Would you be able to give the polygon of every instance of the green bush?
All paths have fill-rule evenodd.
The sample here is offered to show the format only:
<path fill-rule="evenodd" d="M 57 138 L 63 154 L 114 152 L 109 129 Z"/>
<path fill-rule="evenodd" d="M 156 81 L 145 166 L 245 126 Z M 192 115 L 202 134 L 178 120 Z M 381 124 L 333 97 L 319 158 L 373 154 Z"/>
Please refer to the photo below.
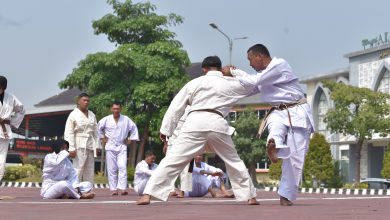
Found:
<path fill-rule="evenodd" d="M 134 178 L 135 168 L 130 166 L 127 168 L 127 177 L 129 182 L 133 182 Z"/>
<path fill-rule="evenodd" d="M 276 163 L 272 163 L 269 168 L 269 175 L 270 179 L 275 180 L 280 180 L 282 171 L 281 167 L 282 161 L 283 160 L 280 160 Z"/>
<path fill-rule="evenodd" d="M 34 158 L 26 156 L 24 157 L 22 157 L 22 161 L 23 165 L 28 165 L 26 164 L 32 165 L 36 167 L 41 169 L 43 166 L 43 161 L 42 159 Z"/>
<path fill-rule="evenodd" d="M 346 189 L 368 189 L 368 184 L 366 183 L 348 183 L 344 185 L 343 188 Z"/>
<path fill-rule="evenodd" d="M 343 187 L 343 177 L 341 173 L 340 166 L 340 161 L 334 161 L 333 171 L 333 175 L 332 175 L 331 179 L 326 182 L 326 186 L 330 188 L 339 188 Z"/>
<path fill-rule="evenodd" d="M 5 181 L 14 181 L 20 179 L 30 177 L 39 176 L 41 175 L 41 171 L 36 166 L 29 164 L 25 164 L 27 165 L 19 166 L 10 166 L 6 168 L 6 170 L 4 178 Z"/>

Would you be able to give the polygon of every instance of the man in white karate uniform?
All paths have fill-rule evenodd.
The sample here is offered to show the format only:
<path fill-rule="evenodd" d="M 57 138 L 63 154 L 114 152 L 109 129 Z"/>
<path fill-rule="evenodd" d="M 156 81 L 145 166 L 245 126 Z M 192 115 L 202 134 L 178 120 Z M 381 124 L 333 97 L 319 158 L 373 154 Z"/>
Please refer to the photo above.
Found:
<path fill-rule="evenodd" d="M 95 116 L 93 112 L 88 109 L 89 103 L 89 96 L 85 93 L 81 93 L 77 98 L 77 106 L 70 114 L 66 122 L 64 134 L 64 139 L 69 142 L 69 154 L 72 159 L 73 157 L 73 165 L 76 170 L 78 176 L 80 181 L 87 181 L 93 183 L 94 181 L 94 159 L 100 151 L 101 147 L 100 142 L 98 136 L 98 130 L 97 121 Z"/>
<path fill-rule="evenodd" d="M 99 137 L 105 144 L 108 179 L 110 190 L 113 195 L 128 195 L 127 188 L 128 183 L 127 180 L 127 144 L 133 144 L 134 148 L 135 142 L 139 140 L 138 130 L 136 124 L 128 117 L 121 114 L 121 104 L 118 102 L 114 102 L 111 107 L 112 114 L 101 119 L 98 124 Z"/>
<path fill-rule="evenodd" d="M 192 175 L 192 189 L 189 191 L 185 191 L 185 197 L 203 197 L 209 192 L 213 198 L 219 197 L 228 198 L 233 198 L 234 196 L 226 191 L 224 184 L 223 178 L 224 174 L 222 170 L 203 162 L 203 155 L 199 155 L 195 157 Z M 212 188 L 215 186 L 221 190 L 222 194 L 221 196 L 218 196 L 216 191 Z"/>
<path fill-rule="evenodd" d="M 80 182 L 71 162 L 68 158 L 69 155 L 68 150 L 69 144 L 66 140 L 61 148 L 50 154 L 46 155 L 44 160 L 43 175 L 42 174 L 43 181 L 41 191 L 41 196 L 46 199 L 92 199 L 96 195 L 92 192 L 93 184 L 90 182 Z"/>
<path fill-rule="evenodd" d="M 10 139 L 12 139 L 12 133 L 11 126 L 18 128 L 22 122 L 25 114 L 25 110 L 21 102 L 13 95 L 4 91 L 7 89 L 7 80 L 5 76 L 0 76 L 0 183 L 4 175 L 6 160 Z"/>
<path fill-rule="evenodd" d="M 271 58 L 268 50 L 263 44 L 257 44 L 248 49 L 247 56 L 251 67 L 257 71 L 257 75 L 251 75 L 239 69 L 224 67 L 223 70 L 225 74 L 231 73 L 234 76 L 245 86 L 257 86 L 251 94 L 261 93 L 261 102 L 267 103 L 274 106 L 267 114 L 259 131 L 260 136 L 264 127 L 267 127 L 269 134 L 267 139 L 268 143 L 268 147 L 267 152 L 272 162 L 277 162 L 279 158 L 283 160 L 282 167 L 282 176 L 278 193 L 280 196 L 280 204 L 289 206 L 293 204 L 291 201 L 296 200 L 298 189 L 301 179 L 305 156 L 308 150 L 310 134 L 314 132 L 314 126 L 312 116 L 311 109 L 299 84 L 298 78 L 290 66 L 285 60 L 278 58 Z"/>
<path fill-rule="evenodd" d="M 164 117 L 160 131 L 160 138 L 163 142 L 172 135 L 187 106 L 190 105 L 190 110 L 177 138 L 171 152 L 163 159 L 156 170 L 151 177 L 145 189 L 144 194 L 137 202 L 138 205 L 145 205 L 150 204 L 151 196 L 161 200 L 167 200 L 174 181 L 187 164 L 197 155 L 203 153 L 206 144 L 223 159 L 226 165 L 228 174 L 232 183 L 233 192 L 238 201 L 246 201 L 251 205 L 258 204 L 256 198 L 256 192 L 246 167 L 243 162 L 239 157 L 231 138 L 234 129 L 228 126 L 227 122 L 224 118 L 229 112 L 234 103 L 247 95 L 248 89 L 240 84 L 238 80 L 231 77 L 226 77 L 222 75 L 221 68 L 221 62 L 219 58 L 215 56 L 211 56 L 204 59 L 202 63 L 202 69 L 206 75 L 192 80 L 184 86 L 172 101 Z"/>
<path fill-rule="evenodd" d="M 156 158 L 155 154 L 151 151 L 147 151 L 145 154 L 145 159 L 138 163 L 135 170 L 134 177 L 134 191 L 139 195 L 143 195 L 145 187 L 147 184 L 154 171 L 155 171 L 158 166 L 158 165 L 154 163 L 156 159 Z"/>

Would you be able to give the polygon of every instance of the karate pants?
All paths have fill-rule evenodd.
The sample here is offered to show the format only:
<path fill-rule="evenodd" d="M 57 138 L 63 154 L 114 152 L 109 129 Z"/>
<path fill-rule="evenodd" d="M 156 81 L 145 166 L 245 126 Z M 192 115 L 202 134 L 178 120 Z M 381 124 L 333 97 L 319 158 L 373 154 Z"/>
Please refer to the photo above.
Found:
<path fill-rule="evenodd" d="M 72 186 L 71 184 L 66 181 L 60 181 L 55 183 L 51 184 L 45 186 L 45 182 L 43 187 L 48 188 L 41 195 L 46 199 L 58 199 L 65 195 L 70 198 L 73 199 L 80 199 L 80 195 L 78 194 L 77 189 Z M 77 186 L 82 194 L 86 193 L 91 191 L 93 187 L 93 184 L 89 182 L 82 182 L 78 184 L 77 185 Z"/>
<path fill-rule="evenodd" d="M 81 182 L 86 181 L 92 183 L 94 183 L 94 151 L 90 149 L 81 148 L 77 148 L 79 149 L 76 149 L 76 156 L 73 160 L 73 167 L 74 167 L 79 178 L 80 183 Z"/>
<path fill-rule="evenodd" d="M 186 197 L 201 197 L 205 196 L 208 192 L 208 190 L 212 185 L 213 182 L 206 176 L 202 175 L 193 175 L 192 180 L 192 190 L 190 191 L 186 191 L 185 194 Z"/>
<path fill-rule="evenodd" d="M 5 169 L 6 159 L 8 151 L 9 141 L 9 139 L 0 139 L 0 181 L 2 180 L 4 175 Z"/>
<path fill-rule="evenodd" d="M 238 201 L 246 201 L 252 198 L 256 197 L 256 192 L 246 167 L 238 155 L 232 140 L 230 136 L 222 133 L 214 132 L 182 132 L 179 135 L 172 150 L 160 163 L 147 183 L 144 193 L 152 196 L 158 199 L 166 201 L 168 198 L 170 191 L 175 180 L 179 174 L 184 168 L 195 156 L 203 153 L 206 142 L 215 153 L 225 162 L 228 174 L 230 178 L 235 196 Z"/>
<path fill-rule="evenodd" d="M 188 171 L 190 163 L 188 163 L 182 171 L 179 176 L 180 180 L 180 190 L 186 192 L 188 192 L 192 190 L 192 173 L 189 173 Z M 173 146 L 174 140 L 176 140 L 176 136 L 175 139 L 172 138 L 169 140 L 171 144 L 168 146 L 167 155 L 170 153 Z M 173 188 L 172 187 L 171 192 L 173 192 L 175 187 L 174 185 Z"/>
<path fill-rule="evenodd" d="M 293 127 L 294 135 L 294 139 L 289 131 L 289 127 L 281 123 L 277 122 L 272 122 L 268 126 L 269 134 L 268 139 L 274 138 L 276 146 L 278 150 L 277 156 L 282 159 L 282 174 L 279 187 L 278 194 L 286 198 L 291 201 L 296 200 L 297 195 L 299 186 L 301 180 L 305 157 L 307 153 L 308 149 L 309 141 L 310 134 L 307 128 Z M 293 143 L 295 138 L 295 144 Z"/>
<path fill-rule="evenodd" d="M 147 179 L 145 179 L 138 184 L 136 185 L 134 185 L 134 190 L 139 196 L 143 195 L 144 191 L 145 188 L 149 180 L 149 178 Z"/>
<path fill-rule="evenodd" d="M 127 150 L 117 151 L 106 150 L 106 159 L 108 178 L 109 186 L 111 191 L 122 190 L 128 189 L 127 188 Z"/>

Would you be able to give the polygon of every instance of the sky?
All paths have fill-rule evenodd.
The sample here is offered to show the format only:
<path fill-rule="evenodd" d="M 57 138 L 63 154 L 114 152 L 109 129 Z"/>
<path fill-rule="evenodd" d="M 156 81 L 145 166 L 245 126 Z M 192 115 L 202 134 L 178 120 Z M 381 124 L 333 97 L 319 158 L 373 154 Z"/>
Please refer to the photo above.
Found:
<path fill-rule="evenodd" d="M 249 38 L 233 41 L 232 61 L 235 65 L 249 72 L 255 72 L 249 66 L 246 57 L 246 52 L 249 47 L 257 43 L 261 43 L 267 46 L 272 56 L 286 59 L 300 78 L 321 74 L 348 66 L 348 60 L 344 58 L 345 54 L 363 49 L 361 42 L 364 38 L 371 39 L 390 30 L 388 11 L 390 4 L 389 0 L 343 0 L 314 1 L 310 0 L 277 0 L 271 1 L 255 0 L 151 0 L 152 4 L 156 5 L 158 14 L 175 13 L 185 18 L 183 24 L 169 28 L 177 34 L 177 39 L 181 41 L 192 62 L 200 62 L 208 55 L 219 55 L 225 65 L 229 63 L 228 41 L 222 34 L 210 27 L 208 23 L 215 23 L 224 32 L 232 38 L 247 37 Z M 58 82 L 64 79 L 87 54 L 103 51 L 110 52 L 116 47 L 103 35 L 93 35 L 92 22 L 113 11 L 105 0 L 0 0 L 0 74 L 8 78 L 8 91 L 16 96 L 29 108 L 41 101 L 62 91 L 58 86 Z M 132 2 L 144 2 L 139 0 Z"/>

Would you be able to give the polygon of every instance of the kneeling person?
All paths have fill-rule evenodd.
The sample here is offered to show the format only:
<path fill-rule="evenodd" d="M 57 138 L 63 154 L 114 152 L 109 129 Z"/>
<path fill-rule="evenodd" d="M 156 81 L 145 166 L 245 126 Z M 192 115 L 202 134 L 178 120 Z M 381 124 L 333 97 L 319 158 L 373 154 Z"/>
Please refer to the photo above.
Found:
<path fill-rule="evenodd" d="M 147 183 L 153 172 L 157 167 L 158 165 L 154 163 L 156 159 L 155 153 L 151 151 L 147 151 L 145 154 L 145 159 L 138 163 L 135 170 L 134 177 L 134 188 L 135 192 L 139 195 L 143 195 L 144 190 Z"/>
<path fill-rule="evenodd" d="M 66 140 L 61 148 L 61 149 L 50 154 L 47 154 L 44 160 L 43 175 L 43 180 L 41 192 L 41 196 L 46 199 L 59 199 L 63 198 L 78 199 L 92 199 L 96 194 L 92 192 L 93 184 L 90 182 L 79 182 L 79 180 L 76 171 L 68 157 L 69 157 L 69 152 L 67 151 L 69 147 L 69 144 Z"/>

